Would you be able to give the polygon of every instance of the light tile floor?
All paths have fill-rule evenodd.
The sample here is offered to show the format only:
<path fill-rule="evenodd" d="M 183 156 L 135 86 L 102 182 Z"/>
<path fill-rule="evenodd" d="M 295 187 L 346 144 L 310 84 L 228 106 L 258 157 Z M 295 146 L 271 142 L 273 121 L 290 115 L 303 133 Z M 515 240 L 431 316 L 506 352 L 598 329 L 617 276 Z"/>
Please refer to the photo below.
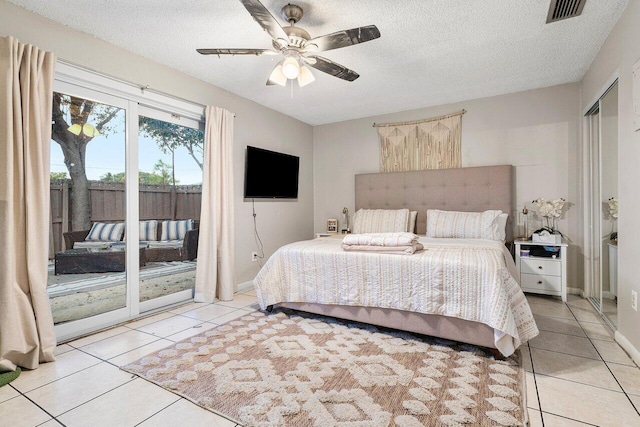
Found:
<path fill-rule="evenodd" d="M 527 384 L 527 403 L 531 426 L 640 426 L 640 370 L 614 340 L 614 334 L 587 300 L 570 295 L 566 304 L 554 297 L 527 295 L 541 334 L 522 347 Z"/>
<path fill-rule="evenodd" d="M 23 373 L 16 381 L 0 389 L 0 425 L 23 426 L 171 426 L 178 425 L 219 427 L 234 427 L 235 423 L 201 408 L 184 399 L 134 375 L 121 371 L 119 367 L 157 350 L 243 315 L 257 308 L 255 292 L 236 295 L 234 302 L 219 302 L 215 304 L 191 303 L 61 345 L 57 349 L 57 361 Z M 527 295 L 542 334 L 521 348 L 527 384 L 527 404 L 532 426 L 640 426 L 640 370 L 613 339 L 613 334 L 586 300 L 571 295 L 566 305 L 557 298 Z"/>

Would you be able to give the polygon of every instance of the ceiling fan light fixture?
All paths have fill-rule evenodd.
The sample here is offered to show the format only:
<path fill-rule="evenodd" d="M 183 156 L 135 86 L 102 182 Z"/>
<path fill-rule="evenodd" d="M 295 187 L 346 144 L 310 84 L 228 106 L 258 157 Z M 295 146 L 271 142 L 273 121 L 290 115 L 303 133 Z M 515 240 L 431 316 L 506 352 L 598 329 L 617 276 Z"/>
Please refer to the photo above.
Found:
<path fill-rule="evenodd" d="M 89 124 L 84 124 L 82 130 L 84 134 L 85 135 L 89 137 L 96 137 L 100 135 L 100 133 L 93 125 Z"/>
<path fill-rule="evenodd" d="M 315 81 L 315 78 L 308 67 L 304 66 L 300 67 L 300 72 L 297 78 L 298 79 L 298 83 L 300 87 L 303 87 Z"/>
<path fill-rule="evenodd" d="M 287 79 L 296 79 L 300 72 L 300 66 L 298 61 L 296 58 L 289 56 L 284 61 L 282 65 L 282 72 Z"/>
<path fill-rule="evenodd" d="M 285 86 L 287 81 L 287 78 L 283 72 L 283 64 L 279 63 L 274 69 L 269 77 L 269 81 L 273 83 L 281 86 Z"/>
<path fill-rule="evenodd" d="M 314 43 L 306 43 L 303 49 L 304 52 L 312 52 L 318 50 L 318 45 Z"/>
<path fill-rule="evenodd" d="M 82 125 L 77 123 L 75 124 L 73 124 L 69 127 L 67 129 L 69 132 L 77 136 L 82 132 Z"/>
<path fill-rule="evenodd" d="M 93 125 L 84 123 L 84 125 L 76 123 L 67 128 L 67 130 L 78 137 L 81 133 L 88 137 L 96 137 L 100 135 L 100 133 Z"/>

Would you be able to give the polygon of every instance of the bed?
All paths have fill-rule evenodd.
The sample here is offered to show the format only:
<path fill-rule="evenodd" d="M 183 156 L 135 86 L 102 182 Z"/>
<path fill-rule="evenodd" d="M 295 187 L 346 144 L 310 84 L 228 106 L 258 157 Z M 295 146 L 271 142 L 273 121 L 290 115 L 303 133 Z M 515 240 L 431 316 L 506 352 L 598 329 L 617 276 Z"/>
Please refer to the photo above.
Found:
<path fill-rule="evenodd" d="M 363 253 L 348 253 L 342 250 L 340 240 L 323 238 L 282 246 L 268 261 L 254 280 L 259 302 L 263 309 L 274 305 L 464 342 L 497 350 L 502 356 L 510 356 L 517 347 L 537 334 L 537 329 L 526 300 L 515 278 L 513 260 L 501 241 L 421 238 L 425 250 L 410 256 Z M 416 233 L 423 236 L 426 231 L 426 214 L 429 209 L 474 212 L 497 209 L 510 214 L 514 211 L 513 196 L 514 181 L 512 165 L 436 170 L 355 175 L 355 195 L 356 209 L 408 209 L 418 211 Z M 508 240 L 512 240 L 512 226 L 509 220 L 506 228 Z"/>

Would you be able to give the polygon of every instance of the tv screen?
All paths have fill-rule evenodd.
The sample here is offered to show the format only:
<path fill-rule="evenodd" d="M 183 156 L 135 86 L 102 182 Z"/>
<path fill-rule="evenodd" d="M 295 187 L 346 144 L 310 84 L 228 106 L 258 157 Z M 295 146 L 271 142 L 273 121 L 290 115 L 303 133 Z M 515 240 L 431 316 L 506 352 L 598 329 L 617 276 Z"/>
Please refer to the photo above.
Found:
<path fill-rule="evenodd" d="M 298 194 L 299 157 L 248 146 L 246 156 L 244 198 L 287 198 L 296 199 Z"/>

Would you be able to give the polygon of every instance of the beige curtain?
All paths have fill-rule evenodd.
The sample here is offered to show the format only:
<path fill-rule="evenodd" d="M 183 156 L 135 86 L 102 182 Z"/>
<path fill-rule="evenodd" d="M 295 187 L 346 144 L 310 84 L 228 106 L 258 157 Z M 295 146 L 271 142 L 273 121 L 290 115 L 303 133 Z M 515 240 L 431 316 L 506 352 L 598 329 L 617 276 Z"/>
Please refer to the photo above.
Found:
<path fill-rule="evenodd" d="M 195 302 L 214 302 L 216 296 L 221 300 L 229 301 L 233 299 L 235 289 L 234 254 L 234 224 L 233 145 L 233 113 L 219 107 L 207 107 L 206 112 L 203 185 L 202 190 L 202 204 L 199 237 L 195 292 Z"/>
<path fill-rule="evenodd" d="M 48 296 L 46 292 L 49 226 L 49 158 L 52 110 L 52 89 L 55 61 L 55 55 L 40 50 L 34 46 L 22 44 L 10 37 L 0 37 L 0 234 L 2 243 L 0 251 L 0 371 L 15 370 L 16 365 L 35 370 L 40 362 L 53 361 L 56 344 Z"/>
<path fill-rule="evenodd" d="M 434 169 L 457 168 L 462 166 L 461 157 L 461 120 L 463 111 L 445 116 L 412 122 L 381 124 L 374 124 L 378 131 L 380 142 L 380 172 L 389 172 Z"/>

